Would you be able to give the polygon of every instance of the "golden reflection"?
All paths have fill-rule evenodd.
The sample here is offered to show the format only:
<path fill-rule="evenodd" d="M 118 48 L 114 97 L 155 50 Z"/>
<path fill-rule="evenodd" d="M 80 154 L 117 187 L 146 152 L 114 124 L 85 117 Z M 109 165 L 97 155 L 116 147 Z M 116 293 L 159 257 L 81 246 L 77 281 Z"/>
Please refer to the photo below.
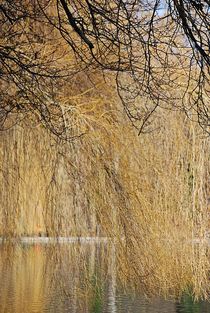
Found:
<path fill-rule="evenodd" d="M 44 276 L 46 265 L 46 255 L 44 250 L 38 245 L 20 247 L 19 245 L 8 246 L 0 245 L 0 279 L 1 283 L 0 304 L 0 311 L 9 313 L 20 312 L 24 313 L 33 312 L 43 312 L 45 291 L 49 286 L 48 278 Z"/>
<path fill-rule="evenodd" d="M 184 292 L 208 297 L 209 292 L 208 279 L 208 251 L 207 246 L 201 244 L 183 243 L 179 245 L 175 242 L 159 242 L 158 251 L 155 243 L 147 243 L 138 250 L 133 241 L 133 247 L 136 251 L 135 258 L 132 246 L 124 241 L 112 243 L 108 242 L 95 243 L 90 241 L 81 243 L 45 244 L 41 243 L 33 244 L 0 244 L 0 312 L 14 313 L 38 313 L 55 311 L 60 312 L 67 310 L 71 312 L 101 312 L 102 308 L 106 307 L 107 312 L 117 313 L 117 306 L 116 301 L 118 290 L 123 290 L 128 294 L 132 295 L 136 293 L 150 297 L 154 297 L 159 295 L 176 299 L 182 296 Z"/>

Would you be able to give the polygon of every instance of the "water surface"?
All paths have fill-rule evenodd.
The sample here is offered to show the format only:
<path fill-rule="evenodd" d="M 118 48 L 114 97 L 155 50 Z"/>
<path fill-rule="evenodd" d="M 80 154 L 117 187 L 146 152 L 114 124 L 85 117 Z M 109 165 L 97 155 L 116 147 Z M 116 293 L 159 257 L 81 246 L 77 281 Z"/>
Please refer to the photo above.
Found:
<path fill-rule="evenodd" d="M 50 313 L 54 312 L 59 313 L 69 312 L 74 313 L 98 313 L 102 312 L 113 313 L 189 313 L 205 313 L 210 312 L 210 303 L 202 301 L 197 302 L 193 302 L 192 298 L 185 293 L 180 300 L 167 300 L 160 297 L 149 299 L 142 295 L 134 295 L 132 291 L 128 288 L 125 292 L 121 286 L 117 283 L 116 272 L 116 262 L 113 251 L 109 254 L 106 245 L 93 243 L 89 242 L 80 244 L 76 243 L 67 243 L 56 246 L 52 244 L 27 244 L 27 243 L 8 245 L 9 244 L 0 244 L 0 313 Z"/>

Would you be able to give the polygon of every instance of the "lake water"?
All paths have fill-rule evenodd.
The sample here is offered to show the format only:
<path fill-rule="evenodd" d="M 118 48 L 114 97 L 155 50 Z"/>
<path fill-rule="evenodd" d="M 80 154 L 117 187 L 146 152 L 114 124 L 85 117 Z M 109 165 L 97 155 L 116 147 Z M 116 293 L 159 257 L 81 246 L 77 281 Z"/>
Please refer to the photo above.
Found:
<path fill-rule="evenodd" d="M 192 298 L 186 294 L 182 296 L 181 300 L 167 300 L 160 297 L 149 299 L 142 295 L 134 295 L 132 290 L 128 288 L 125 290 L 118 284 L 115 271 L 116 263 L 114 256 L 106 260 L 106 249 L 98 245 L 90 243 L 86 244 L 71 243 L 59 245 L 47 244 L 29 244 L 25 243 L 19 244 L 6 244 L 0 243 L 0 313 L 62 313 L 66 312 L 73 313 L 98 313 L 102 312 L 113 313 L 189 313 L 205 313 L 210 312 L 210 303 L 202 301 L 198 302 L 193 302 Z"/>

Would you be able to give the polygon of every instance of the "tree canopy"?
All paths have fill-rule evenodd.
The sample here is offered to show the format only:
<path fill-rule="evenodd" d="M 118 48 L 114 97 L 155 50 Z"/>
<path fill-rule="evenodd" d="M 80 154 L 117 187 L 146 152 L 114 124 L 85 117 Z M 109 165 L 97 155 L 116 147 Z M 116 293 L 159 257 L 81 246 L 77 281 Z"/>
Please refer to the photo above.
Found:
<path fill-rule="evenodd" d="M 114 74 L 118 93 L 126 112 L 132 123 L 140 132 L 151 131 L 152 119 L 157 116 L 161 108 L 183 111 L 189 118 L 198 122 L 209 133 L 209 106 L 208 102 L 209 84 L 209 13 L 209 0 L 170 0 L 166 1 L 154 0 L 141 1 L 137 0 L 122 1 L 118 0 L 109 1 L 75 0 L 49 0 L 17 1 L 3 0 L 0 5 L 0 80 L 1 84 L 0 107 L 0 124 L 1 130 L 10 127 L 26 114 L 33 112 L 43 124 L 57 135 L 65 133 L 66 125 L 62 106 L 57 96 L 61 91 L 64 85 L 71 87 L 72 79 L 80 72 L 87 76 L 90 71 L 100 71 L 104 75 Z M 15 114 L 15 119 L 10 116 Z"/>

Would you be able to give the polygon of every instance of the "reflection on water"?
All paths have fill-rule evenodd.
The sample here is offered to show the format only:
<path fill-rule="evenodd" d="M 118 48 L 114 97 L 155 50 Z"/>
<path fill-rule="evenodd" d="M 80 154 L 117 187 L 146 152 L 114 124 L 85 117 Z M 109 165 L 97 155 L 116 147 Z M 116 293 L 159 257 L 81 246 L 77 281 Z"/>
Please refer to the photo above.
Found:
<path fill-rule="evenodd" d="M 210 304 L 207 302 L 193 302 L 192 298 L 185 293 L 179 302 L 166 300 L 157 297 L 149 300 L 142 296 L 133 296 L 132 291 L 122 292 L 123 288 L 117 284 L 115 247 L 102 244 L 85 243 L 81 244 L 75 243 L 55 246 L 51 244 L 44 245 L 40 244 L 30 244 L 14 245 L 0 244 L 0 313 L 46 313 L 50 312 L 93 313 L 105 312 L 110 313 L 138 313 L 204 313 L 210 312 Z"/>

